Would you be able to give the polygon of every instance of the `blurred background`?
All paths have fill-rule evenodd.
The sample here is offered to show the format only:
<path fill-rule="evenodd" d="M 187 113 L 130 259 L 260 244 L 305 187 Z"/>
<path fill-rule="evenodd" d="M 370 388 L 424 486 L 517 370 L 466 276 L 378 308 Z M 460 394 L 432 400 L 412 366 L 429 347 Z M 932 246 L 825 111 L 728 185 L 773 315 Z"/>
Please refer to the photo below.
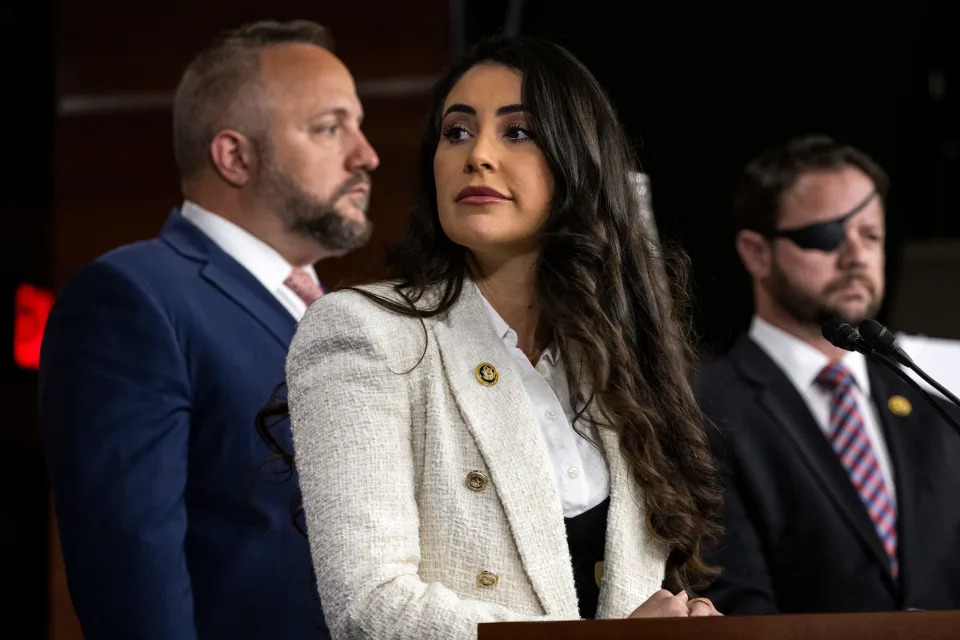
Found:
<path fill-rule="evenodd" d="M 705 354 L 724 348 L 750 321 L 750 291 L 733 249 L 731 190 L 736 173 L 758 150 L 796 134 L 822 132 L 866 150 L 890 172 L 892 184 L 888 213 L 888 294 L 881 318 L 897 331 L 960 339 L 960 75 L 960 47 L 944 0 L 904 2 L 885 10 L 874 2 L 728 3 L 705 8 L 685 3 L 552 0 L 432 0 L 323 2 L 175 0 L 9 1 L 0 6 L 4 119 L 0 183 L 0 340 L 5 341 L 0 440 L 5 455 L 0 470 L 0 573 L 4 582 L 4 637 L 80 639 L 66 589 L 36 423 L 36 363 L 44 317 L 57 290 L 78 267 L 115 246 L 154 236 L 180 198 L 171 146 L 171 99 L 180 74 L 193 55 L 220 31 L 261 18 L 318 20 L 332 30 L 338 54 L 353 71 L 367 113 L 365 131 L 383 161 L 375 176 L 371 214 L 377 229 L 369 247 L 321 265 L 319 275 L 328 285 L 376 278 L 385 247 L 401 234 L 411 205 L 416 151 L 432 81 L 456 53 L 484 35 L 501 31 L 547 36 L 567 46 L 588 65 L 612 95 L 649 179 L 660 236 L 680 243 L 691 256 L 697 305 L 695 320 Z"/>

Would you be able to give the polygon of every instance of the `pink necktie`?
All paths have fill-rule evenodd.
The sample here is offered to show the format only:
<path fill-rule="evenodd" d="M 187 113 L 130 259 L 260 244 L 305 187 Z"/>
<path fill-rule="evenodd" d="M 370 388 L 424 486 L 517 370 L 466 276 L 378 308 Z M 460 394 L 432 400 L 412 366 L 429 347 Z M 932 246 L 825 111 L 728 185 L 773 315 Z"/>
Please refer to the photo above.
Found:
<path fill-rule="evenodd" d="M 324 290 L 316 284 L 307 271 L 301 268 L 294 268 L 288 277 L 285 279 L 284 284 L 298 295 L 298 296 L 308 307 L 324 294 Z"/>
<path fill-rule="evenodd" d="M 831 393 L 830 420 L 832 431 L 830 435 L 831 443 L 850 479 L 857 490 L 889 558 L 891 574 L 896 579 L 899 573 L 897 543 L 897 515 L 877 460 L 868 437 L 858 405 L 852 391 L 854 383 L 852 375 L 846 367 L 838 362 L 823 368 L 816 382 Z"/>

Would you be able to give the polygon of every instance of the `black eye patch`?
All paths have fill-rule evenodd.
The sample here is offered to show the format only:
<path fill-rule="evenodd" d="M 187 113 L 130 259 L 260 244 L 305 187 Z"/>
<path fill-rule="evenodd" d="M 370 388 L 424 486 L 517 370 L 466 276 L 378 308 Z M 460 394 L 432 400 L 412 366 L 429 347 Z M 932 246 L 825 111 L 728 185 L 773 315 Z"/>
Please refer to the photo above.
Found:
<path fill-rule="evenodd" d="M 817 223 L 795 228 L 775 230 L 766 234 L 770 238 L 787 238 L 802 249 L 808 250 L 813 249 L 825 252 L 831 252 L 837 250 L 843 243 L 845 239 L 845 232 L 844 225 L 849 219 L 866 207 L 877 193 L 875 189 L 863 200 L 852 209 L 833 220 Z"/>

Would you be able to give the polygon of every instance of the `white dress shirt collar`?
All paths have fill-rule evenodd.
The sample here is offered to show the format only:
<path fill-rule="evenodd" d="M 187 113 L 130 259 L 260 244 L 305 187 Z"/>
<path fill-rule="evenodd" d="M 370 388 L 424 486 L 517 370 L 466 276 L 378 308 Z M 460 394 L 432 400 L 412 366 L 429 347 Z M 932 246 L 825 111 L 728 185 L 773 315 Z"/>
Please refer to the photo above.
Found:
<path fill-rule="evenodd" d="M 222 249 L 245 268 L 271 292 L 282 286 L 294 267 L 289 263 L 274 249 L 263 241 L 236 224 L 188 200 L 183 203 L 181 210 L 183 217 L 198 227 Z M 319 284 L 317 275 L 312 265 L 303 267 L 315 282 Z"/>
<path fill-rule="evenodd" d="M 476 283 L 474 282 L 485 310 L 493 328 L 497 336 L 500 337 L 508 348 L 513 348 L 517 347 L 518 337 L 516 333 L 503 319 L 482 293 Z M 556 366 L 560 355 L 555 352 L 554 342 L 541 353 L 541 358 L 545 358 L 549 362 L 551 366 Z"/>
<path fill-rule="evenodd" d="M 758 316 L 754 316 L 749 331 L 749 336 L 760 346 L 788 377 L 797 389 L 805 390 L 815 383 L 817 377 L 830 361 L 826 355 L 797 337 L 774 326 Z M 850 371 L 856 385 L 867 398 L 871 394 L 865 356 L 856 352 L 847 352 L 840 361 Z"/>

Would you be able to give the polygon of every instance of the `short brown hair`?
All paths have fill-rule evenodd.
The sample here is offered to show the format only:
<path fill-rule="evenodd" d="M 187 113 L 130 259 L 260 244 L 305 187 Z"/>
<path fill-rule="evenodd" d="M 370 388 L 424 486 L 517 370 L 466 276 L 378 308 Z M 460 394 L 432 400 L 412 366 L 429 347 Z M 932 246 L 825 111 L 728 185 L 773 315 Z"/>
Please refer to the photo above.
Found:
<path fill-rule="evenodd" d="M 737 231 L 747 229 L 767 234 L 775 230 L 779 221 L 782 198 L 803 174 L 813 171 L 834 171 L 849 167 L 860 169 L 872 180 L 882 200 L 886 198 L 890 180 L 885 171 L 867 154 L 851 146 L 837 143 L 832 138 L 821 135 L 809 135 L 792 139 L 784 144 L 764 151 L 748 163 L 741 176 L 735 192 L 734 205 L 734 220 Z"/>
<path fill-rule="evenodd" d="M 261 21 L 245 25 L 224 34 L 194 58 L 183 74 L 175 95 L 173 107 L 173 122 L 174 154 L 182 179 L 194 178 L 209 157 L 209 145 L 217 132 L 230 127 L 255 138 L 262 134 L 264 105 L 259 90 L 260 50 L 270 46 L 289 43 L 305 43 L 332 50 L 333 42 L 328 30 L 318 23 L 304 19 L 285 22 Z"/>

